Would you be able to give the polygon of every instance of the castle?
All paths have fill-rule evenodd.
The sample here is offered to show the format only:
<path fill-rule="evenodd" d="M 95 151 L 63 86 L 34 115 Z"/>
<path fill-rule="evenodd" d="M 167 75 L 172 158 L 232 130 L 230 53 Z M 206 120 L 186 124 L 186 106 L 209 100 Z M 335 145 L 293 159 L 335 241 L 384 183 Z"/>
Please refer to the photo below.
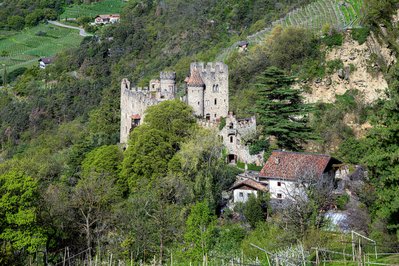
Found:
<path fill-rule="evenodd" d="M 226 118 L 226 126 L 221 130 L 219 134 L 225 145 L 228 152 L 228 161 L 234 164 L 238 160 L 250 163 L 256 163 L 261 162 L 261 158 L 249 155 L 248 148 L 240 142 L 242 137 L 256 131 L 256 122 L 254 117 L 247 119 L 237 120 L 229 111 L 228 66 L 221 62 L 203 64 L 195 62 L 190 64 L 190 75 L 185 79 L 186 85 L 186 93 L 182 100 L 192 107 L 194 114 L 202 122 L 204 126 L 217 126 L 223 116 Z M 128 79 L 123 79 L 121 83 L 121 113 L 120 142 L 126 144 L 131 130 L 143 122 L 146 109 L 150 106 L 158 104 L 162 101 L 176 99 L 176 74 L 173 72 L 161 72 L 159 80 L 151 80 L 148 87 L 131 87 Z"/>

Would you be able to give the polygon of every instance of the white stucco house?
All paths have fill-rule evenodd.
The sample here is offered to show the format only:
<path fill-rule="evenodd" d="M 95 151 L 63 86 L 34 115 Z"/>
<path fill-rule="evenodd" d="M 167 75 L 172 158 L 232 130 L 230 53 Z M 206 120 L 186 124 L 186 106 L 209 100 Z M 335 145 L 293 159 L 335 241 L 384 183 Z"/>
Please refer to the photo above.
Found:
<path fill-rule="evenodd" d="M 303 182 L 304 178 L 330 178 L 335 179 L 335 174 L 341 163 L 340 161 L 328 155 L 320 154 L 293 152 L 281 151 L 273 151 L 257 177 L 257 181 L 262 184 L 267 184 L 271 199 L 283 200 L 297 193 L 301 193 L 301 189 L 299 185 L 299 181 Z"/>
<path fill-rule="evenodd" d="M 238 202 L 244 203 L 248 200 L 251 195 L 258 196 L 258 193 L 263 192 L 267 192 L 267 186 L 249 177 L 245 179 L 237 182 L 230 188 L 233 192 L 233 202 L 236 203 L 240 203 Z"/>

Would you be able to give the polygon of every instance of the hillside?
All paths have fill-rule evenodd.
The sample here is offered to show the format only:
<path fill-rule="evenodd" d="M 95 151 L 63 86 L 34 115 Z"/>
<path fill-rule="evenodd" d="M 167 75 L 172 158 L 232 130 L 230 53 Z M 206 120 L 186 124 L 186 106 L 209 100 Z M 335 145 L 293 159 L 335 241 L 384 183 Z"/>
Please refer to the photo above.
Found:
<path fill-rule="evenodd" d="M 246 38 L 252 46 L 258 44 L 264 41 L 270 33 L 273 27 L 278 26 L 287 27 L 291 26 L 296 27 L 303 27 L 317 34 L 321 34 L 323 27 L 327 26 L 340 30 L 344 30 L 348 28 L 354 28 L 359 27 L 362 15 L 363 17 L 362 10 L 363 1 L 361 0 L 342 1 L 336 0 L 316 0 L 302 7 L 295 9 L 284 16 L 284 17 L 272 22 L 271 25 L 257 32 L 250 35 Z M 237 47 L 238 42 L 224 50 L 218 57 L 218 60 L 225 60 L 232 51 Z"/>
<path fill-rule="evenodd" d="M 26 26 L 30 3 L 39 20 L 19 33 L 14 29 L 0 41 L 10 65 L 7 70 L 22 66 L 22 60 L 35 60 L 39 56 L 56 54 L 54 62 L 43 70 L 33 66 L 0 87 L 0 265 L 67 265 L 111 264 L 132 265 L 273 265 L 274 261 L 294 265 L 313 264 L 340 265 L 344 262 L 393 264 L 397 261 L 399 217 L 398 190 L 399 64 L 396 59 L 398 28 L 392 18 L 398 5 L 396 0 L 378 1 L 291 0 L 197 1 L 192 0 L 130 1 L 123 4 L 120 23 L 100 28 L 93 36 L 77 37 L 78 31 L 41 24 L 43 8 L 50 8 L 59 16 L 65 7 L 68 16 L 94 15 L 115 1 L 106 0 L 88 5 L 65 5 L 59 1 L 18 0 L 18 11 L 16 2 L 7 0 L 8 19 L 0 18 L 7 26 L 9 16 L 16 26 Z M 176 91 L 179 96 L 187 93 L 187 86 L 183 81 L 189 76 L 191 90 L 213 88 L 212 93 L 230 92 L 210 100 L 209 111 L 221 102 L 237 117 L 212 117 L 213 121 L 197 121 L 203 115 L 199 107 L 193 116 L 193 107 L 202 104 L 194 97 L 189 105 L 179 100 L 165 100 L 165 90 Z M 120 144 L 121 93 L 129 90 L 126 82 L 121 92 L 121 80 L 127 77 L 131 88 L 155 84 L 151 93 L 136 91 L 128 95 L 147 95 L 144 101 L 160 100 L 142 113 L 136 101 L 122 103 L 134 111 L 124 113 L 127 146 Z M 260 169 L 235 159 L 227 148 L 243 145 L 265 165 L 269 162 L 270 175 L 245 172 L 239 168 Z M 198 73 L 202 65 L 191 62 L 212 62 L 221 57 L 226 65 Z M 348 219 L 334 226 L 329 216 Z M 304 193 L 283 192 L 290 185 Z M 161 71 L 176 72 L 163 74 L 163 83 L 155 81 Z M 237 42 L 249 40 L 249 46 L 238 48 Z M 238 134 L 248 128 L 253 131 L 239 139 Z M 208 86 L 218 78 L 224 80 L 217 86 Z M 269 178 L 265 184 L 255 179 Z M 281 192 L 272 191 L 272 184 Z M 221 128 L 226 136 L 218 135 Z"/>
<path fill-rule="evenodd" d="M 47 24 L 42 24 L 37 26 L 15 33 L 0 40 L 0 46 L 1 62 L 6 66 L 8 71 L 12 71 L 22 67 L 30 67 L 38 64 L 38 58 L 53 56 L 62 51 L 69 48 L 74 48 L 78 47 L 83 38 L 79 34 L 77 30 L 63 28 Z"/>

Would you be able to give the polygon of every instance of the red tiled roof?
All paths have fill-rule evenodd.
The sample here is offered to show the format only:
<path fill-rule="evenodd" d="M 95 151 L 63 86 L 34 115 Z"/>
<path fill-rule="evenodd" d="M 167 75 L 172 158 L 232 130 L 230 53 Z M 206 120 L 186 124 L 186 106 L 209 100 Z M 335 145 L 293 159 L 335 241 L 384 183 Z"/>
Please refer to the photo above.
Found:
<path fill-rule="evenodd" d="M 267 187 L 264 185 L 252 179 L 248 179 L 250 178 L 247 179 L 243 181 L 239 182 L 231 187 L 231 190 L 244 186 L 250 187 L 256 190 L 263 191 L 267 191 Z"/>
<path fill-rule="evenodd" d="M 194 86 L 198 87 L 203 86 L 205 85 L 202 79 L 198 70 L 197 69 L 193 69 L 189 78 L 187 82 L 188 85 L 190 86 Z"/>
<path fill-rule="evenodd" d="M 130 117 L 133 119 L 141 119 L 141 116 L 139 114 L 135 114 Z"/>
<path fill-rule="evenodd" d="M 259 175 L 261 177 L 273 178 L 286 179 L 296 180 L 300 175 L 306 174 L 310 174 L 314 176 L 320 177 L 322 175 L 331 159 L 329 155 L 292 152 L 278 151 L 273 151 L 271 155 L 263 167 Z"/>

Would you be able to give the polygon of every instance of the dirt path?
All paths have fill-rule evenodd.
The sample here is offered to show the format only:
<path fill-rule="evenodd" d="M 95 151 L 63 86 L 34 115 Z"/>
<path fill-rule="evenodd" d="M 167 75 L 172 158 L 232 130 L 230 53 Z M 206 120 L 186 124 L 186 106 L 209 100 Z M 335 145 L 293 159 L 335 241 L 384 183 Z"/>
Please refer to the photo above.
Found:
<path fill-rule="evenodd" d="M 79 30 L 80 37 L 81 36 L 85 37 L 87 36 L 91 36 L 91 34 L 89 34 L 82 28 L 74 26 L 66 25 L 61 23 L 57 21 L 49 21 L 47 22 L 53 25 L 66 28 Z"/>

